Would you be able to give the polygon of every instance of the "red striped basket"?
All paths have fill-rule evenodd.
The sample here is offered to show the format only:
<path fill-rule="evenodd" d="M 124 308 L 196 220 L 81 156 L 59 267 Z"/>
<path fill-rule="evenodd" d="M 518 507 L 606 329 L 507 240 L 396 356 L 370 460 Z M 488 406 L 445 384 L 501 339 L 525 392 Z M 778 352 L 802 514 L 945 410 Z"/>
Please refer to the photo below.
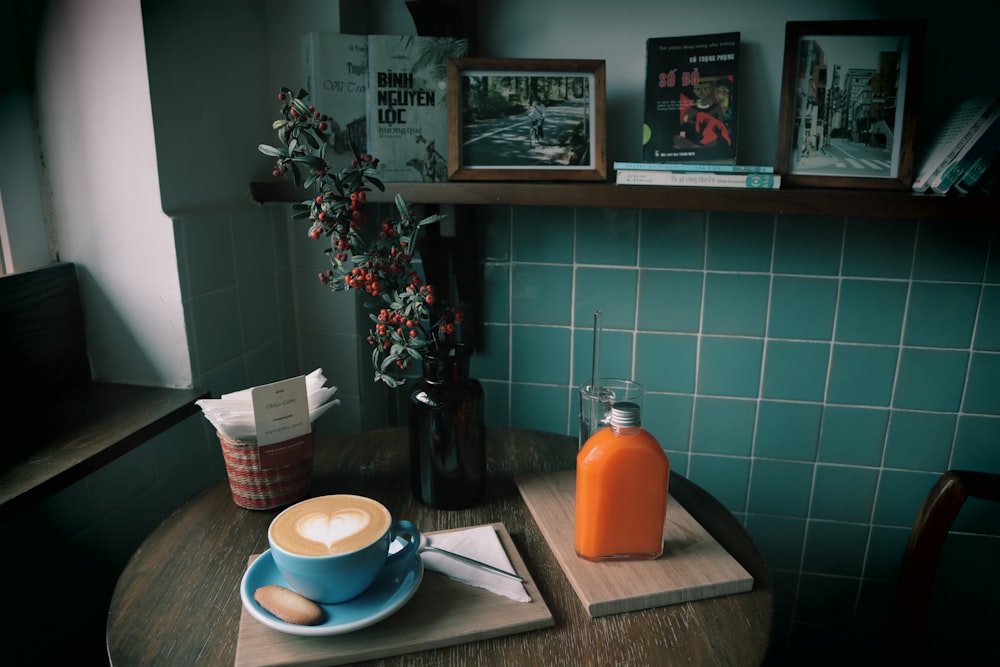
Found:
<path fill-rule="evenodd" d="M 233 499 L 238 506 L 249 509 L 270 509 L 287 505 L 304 497 L 308 490 L 313 468 L 313 460 L 311 456 L 305 461 L 272 469 L 260 469 L 256 441 L 233 439 L 220 432 L 216 432 L 221 444 Z"/>

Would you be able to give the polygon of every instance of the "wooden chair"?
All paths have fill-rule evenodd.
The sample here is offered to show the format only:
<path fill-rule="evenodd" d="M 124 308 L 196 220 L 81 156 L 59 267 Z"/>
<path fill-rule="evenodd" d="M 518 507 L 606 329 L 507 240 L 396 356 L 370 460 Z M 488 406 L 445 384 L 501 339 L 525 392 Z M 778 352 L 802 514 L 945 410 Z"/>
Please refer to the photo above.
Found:
<path fill-rule="evenodd" d="M 894 602 L 883 647 L 883 665 L 911 665 L 942 664 L 940 655 L 932 658 L 928 652 L 928 634 L 934 581 L 942 549 L 952 524 L 968 497 L 1000 502 L 1000 474 L 958 470 L 949 470 L 941 475 L 926 497 L 914 522 L 903 558 Z"/>

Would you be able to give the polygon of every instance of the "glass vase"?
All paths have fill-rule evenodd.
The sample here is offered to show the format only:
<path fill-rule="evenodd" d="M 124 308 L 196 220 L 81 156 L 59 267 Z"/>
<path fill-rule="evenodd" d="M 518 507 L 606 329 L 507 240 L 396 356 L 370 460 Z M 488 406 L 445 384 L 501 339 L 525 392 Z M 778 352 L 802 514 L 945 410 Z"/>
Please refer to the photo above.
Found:
<path fill-rule="evenodd" d="M 409 435 L 411 488 L 415 498 L 426 505 L 440 509 L 459 509 L 473 506 L 482 498 L 485 487 L 485 452 L 484 395 L 481 383 L 469 377 L 469 363 L 474 349 L 465 344 L 441 344 L 438 348 L 424 351 L 423 374 L 410 394 Z"/>

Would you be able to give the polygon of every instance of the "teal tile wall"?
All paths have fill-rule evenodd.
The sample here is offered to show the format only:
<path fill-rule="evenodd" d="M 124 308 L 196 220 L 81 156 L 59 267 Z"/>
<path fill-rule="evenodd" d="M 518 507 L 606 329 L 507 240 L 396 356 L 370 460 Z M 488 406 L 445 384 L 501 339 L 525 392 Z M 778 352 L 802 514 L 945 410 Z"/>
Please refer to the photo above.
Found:
<path fill-rule="evenodd" d="M 646 386 L 644 423 L 666 449 L 675 469 L 716 495 L 748 528 L 771 566 L 776 593 L 776 644 L 794 647 L 816 641 L 832 628 L 849 628 L 854 642 L 872 638 L 883 621 L 901 553 L 920 502 L 939 473 L 949 468 L 972 468 L 1000 473 L 1000 247 L 993 227 L 952 222 L 753 214 L 524 207 L 484 207 L 478 211 L 485 323 L 472 371 L 485 383 L 490 424 L 577 434 L 577 385 L 591 376 L 594 310 L 603 310 L 602 375 L 631 377 Z M 966 578 L 988 619 L 998 622 L 1000 513 L 984 504 L 969 503 L 959 516 L 960 539 L 949 543 L 949 560 L 980 571 L 981 577 Z"/>

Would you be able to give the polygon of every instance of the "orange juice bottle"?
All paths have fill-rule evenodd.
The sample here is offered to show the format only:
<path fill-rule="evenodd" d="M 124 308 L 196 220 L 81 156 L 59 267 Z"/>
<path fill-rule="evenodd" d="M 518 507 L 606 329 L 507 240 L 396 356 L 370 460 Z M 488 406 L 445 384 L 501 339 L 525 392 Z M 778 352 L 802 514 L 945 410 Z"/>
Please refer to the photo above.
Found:
<path fill-rule="evenodd" d="M 612 405 L 609 426 L 594 433 L 583 446 L 577 456 L 574 528 L 576 553 L 582 558 L 593 561 L 614 560 L 645 560 L 658 558 L 663 553 L 663 532 L 668 493 L 669 461 L 656 439 L 641 427 L 639 405 L 629 402 L 619 402 Z"/>

